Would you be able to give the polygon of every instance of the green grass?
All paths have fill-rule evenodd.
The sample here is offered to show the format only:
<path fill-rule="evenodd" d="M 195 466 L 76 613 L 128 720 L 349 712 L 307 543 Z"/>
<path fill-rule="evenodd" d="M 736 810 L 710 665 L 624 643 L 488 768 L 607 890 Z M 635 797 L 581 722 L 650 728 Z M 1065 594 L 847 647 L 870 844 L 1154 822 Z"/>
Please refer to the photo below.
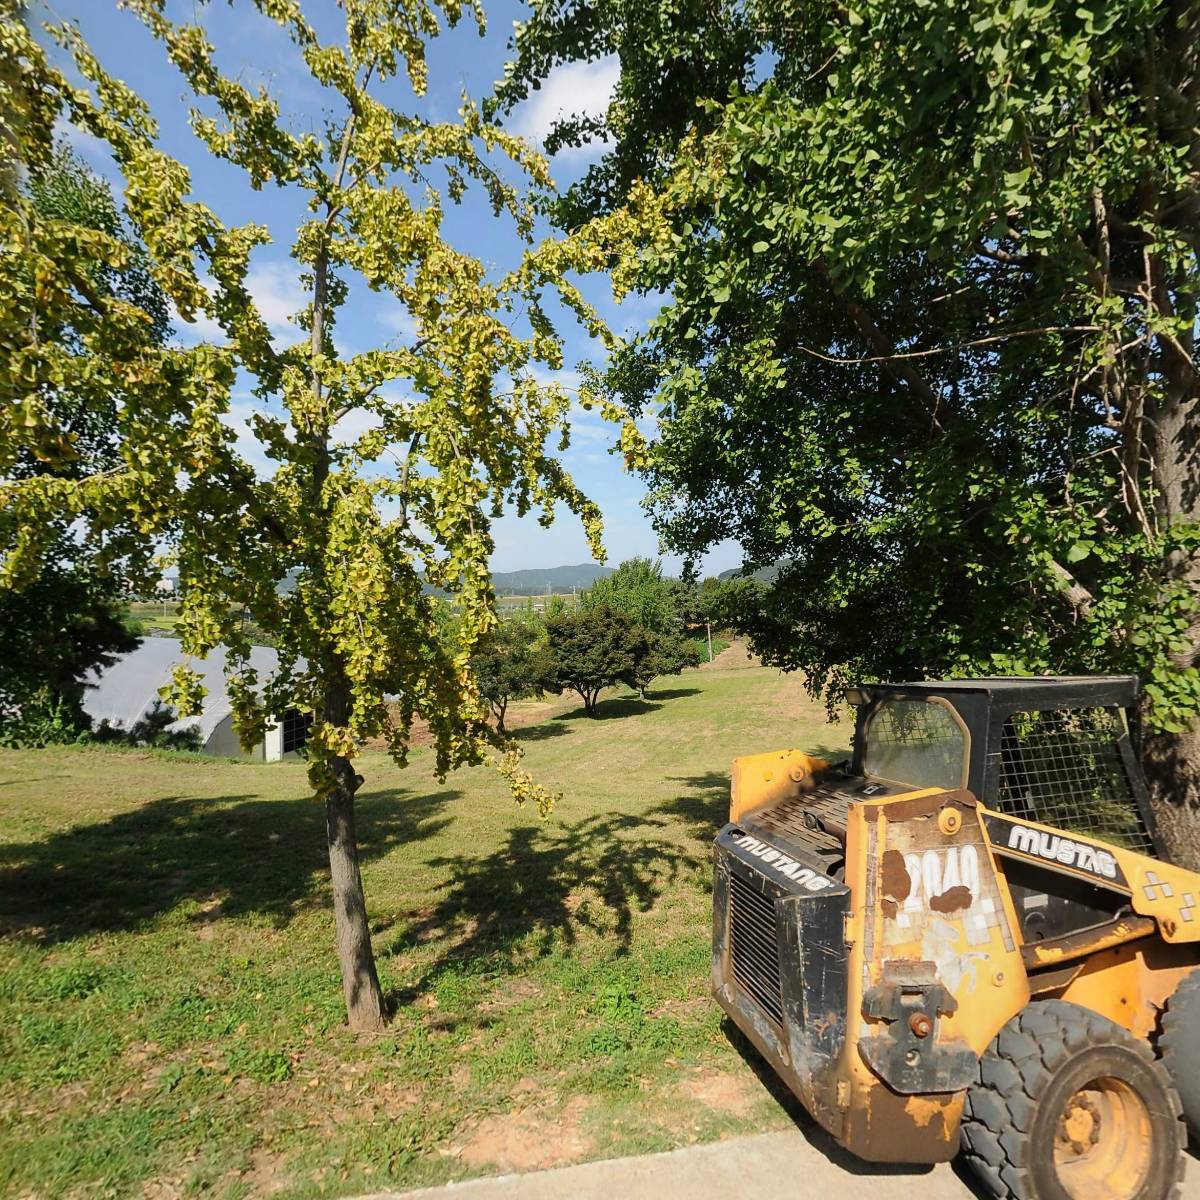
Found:
<path fill-rule="evenodd" d="M 172 634 L 176 633 L 176 625 L 180 606 L 173 600 L 162 601 L 134 601 L 129 604 L 130 615 L 140 623 L 147 632 L 156 631 Z"/>
<path fill-rule="evenodd" d="M 710 840 L 724 819 L 730 758 L 777 747 L 844 748 L 848 731 L 827 726 L 796 680 L 758 669 L 686 672 L 645 701 L 611 697 L 589 721 L 564 700 L 525 711 L 541 719 L 519 731 L 532 772 L 564 795 L 548 821 L 515 807 L 497 778 L 483 768 L 431 785 L 426 750 L 402 773 L 381 754 L 363 757 L 358 830 L 378 964 L 395 1015 L 385 1036 L 357 1038 L 344 1029 L 327 891 L 321 807 L 307 797 L 302 767 L 84 748 L 0 753 L 0 1194 L 29 1196 L 94 1195 L 334 1195 L 435 1182 L 492 1169 L 656 1149 L 787 1122 L 783 1107 L 758 1080 L 708 994 Z"/>

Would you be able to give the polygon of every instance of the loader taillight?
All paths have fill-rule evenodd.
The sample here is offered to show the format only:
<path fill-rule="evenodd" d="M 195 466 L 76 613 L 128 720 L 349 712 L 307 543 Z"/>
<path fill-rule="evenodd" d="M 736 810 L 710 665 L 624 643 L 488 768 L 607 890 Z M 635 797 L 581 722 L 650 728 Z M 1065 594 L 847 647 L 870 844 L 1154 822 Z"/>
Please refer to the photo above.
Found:
<path fill-rule="evenodd" d="M 783 1018 L 775 907 L 773 901 L 735 873 L 731 873 L 729 899 L 729 943 L 731 972 L 736 982 L 764 1011 L 778 1025 L 782 1025 Z"/>

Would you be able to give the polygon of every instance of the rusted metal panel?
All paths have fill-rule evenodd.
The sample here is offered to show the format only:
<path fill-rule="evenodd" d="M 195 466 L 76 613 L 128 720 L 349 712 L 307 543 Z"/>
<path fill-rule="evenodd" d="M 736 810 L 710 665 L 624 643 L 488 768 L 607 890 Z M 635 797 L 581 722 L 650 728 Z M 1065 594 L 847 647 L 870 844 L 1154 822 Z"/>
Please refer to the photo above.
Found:
<path fill-rule="evenodd" d="M 1113 921 L 1054 938 L 1026 944 L 1022 948 L 1022 956 L 1027 969 L 1034 972 L 1042 967 L 1054 966 L 1151 935 L 1158 928 L 1152 919 L 1143 917 L 1122 917 Z"/>

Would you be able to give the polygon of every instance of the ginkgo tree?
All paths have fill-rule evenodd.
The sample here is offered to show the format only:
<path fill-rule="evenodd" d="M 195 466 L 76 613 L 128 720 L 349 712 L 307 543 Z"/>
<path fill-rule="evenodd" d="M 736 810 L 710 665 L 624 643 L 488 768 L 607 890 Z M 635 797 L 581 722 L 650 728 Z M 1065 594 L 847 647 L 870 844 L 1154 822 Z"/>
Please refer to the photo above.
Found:
<path fill-rule="evenodd" d="M 522 142 L 488 124 L 467 99 L 452 124 L 427 120 L 418 101 L 427 84 L 426 40 L 464 15 L 455 0 L 343 0 L 344 37 L 323 41 L 294 0 L 252 0 L 254 8 L 283 27 L 325 99 L 326 131 L 298 133 L 273 96 L 223 74 L 203 26 L 173 23 L 160 0 L 127 0 L 197 97 L 190 125 L 213 156 L 243 169 L 250 187 L 298 189 L 307 205 L 289 251 L 308 302 L 295 319 L 303 335 L 287 346 L 274 339 L 247 283 L 254 253 L 273 239 L 262 224 L 227 225 L 193 195 L 189 171 L 159 148 L 156 121 L 138 94 L 106 71 L 72 24 L 48 28 L 73 72 L 44 52 L 9 3 L 0 36 L 3 136 L 31 177 L 49 160 L 55 120 L 65 119 L 110 147 L 125 181 L 124 199 L 156 279 L 184 322 L 214 321 L 224 336 L 189 347 L 159 347 L 137 306 L 88 286 L 96 263 L 119 273 L 127 264 L 126 249 L 104 234 L 38 218 L 16 189 L 4 189 L 0 278 L 0 547 L 4 586 L 19 587 L 35 572 L 46 531 L 64 517 L 133 578 L 158 573 L 163 555 L 178 565 L 182 651 L 196 658 L 224 643 L 235 719 L 244 742 L 255 743 L 275 716 L 293 706 L 311 715 L 310 780 L 325 807 L 337 942 L 349 1021 L 356 1030 L 378 1029 L 387 1018 L 372 951 L 355 838 L 356 752 L 364 739 L 382 736 L 403 766 L 414 715 L 429 721 L 438 773 L 490 758 L 520 800 L 550 802 L 491 731 L 469 668 L 472 649 L 496 622 L 489 570 L 490 522 L 507 507 L 549 521 L 559 501 L 580 517 L 599 556 L 599 515 L 553 455 L 569 436 L 567 394 L 538 380 L 562 365 L 562 344 L 551 317 L 564 306 L 604 343 L 610 336 L 568 276 L 601 267 L 621 231 L 602 222 L 569 239 L 535 241 L 537 203 L 552 185 L 545 161 Z M 48 398 L 69 379 L 76 395 L 119 395 L 120 462 L 101 474 L 13 479 L 7 468 L 24 449 L 50 462 L 72 456 L 70 431 L 56 426 Z M 443 232 L 445 210 L 473 190 L 524 240 L 525 251 L 508 270 L 492 269 L 452 246 Z M 347 354 L 335 337 L 336 317 L 354 286 L 370 288 L 404 307 L 416 332 L 409 342 Z M 235 384 L 259 399 L 247 430 L 270 465 L 256 468 L 242 452 L 228 416 Z M 277 674 L 260 679 L 251 665 L 242 612 L 273 638 L 281 657 Z M 167 698 L 185 715 L 203 699 L 198 674 L 183 661 Z M 452 640 L 440 635 L 425 583 L 453 594 L 460 614 Z M 81 336 L 71 348 L 39 340 L 39 326 L 69 317 Z M 413 111 L 399 111 L 384 101 L 407 75 Z M 625 421 L 619 442 L 628 457 L 638 454 L 637 429 Z"/>

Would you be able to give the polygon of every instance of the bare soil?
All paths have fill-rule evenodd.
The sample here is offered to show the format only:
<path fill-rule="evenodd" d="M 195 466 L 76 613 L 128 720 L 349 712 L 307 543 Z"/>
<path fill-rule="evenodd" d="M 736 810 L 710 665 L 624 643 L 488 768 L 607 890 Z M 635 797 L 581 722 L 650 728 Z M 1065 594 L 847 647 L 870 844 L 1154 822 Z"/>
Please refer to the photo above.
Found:
<path fill-rule="evenodd" d="M 591 1139 L 581 1130 L 582 1119 L 590 1103 L 587 1097 L 577 1096 L 558 1109 L 548 1106 L 518 1109 L 506 1114 L 488 1116 L 478 1123 L 463 1142 L 456 1147 L 456 1156 L 473 1168 L 491 1167 L 503 1173 L 540 1170 L 563 1165 L 583 1158 L 592 1148 Z"/>
<path fill-rule="evenodd" d="M 717 670 L 742 669 L 762 666 L 760 659 L 749 651 L 747 644 L 741 640 L 734 640 L 728 647 L 715 656 L 711 663 L 701 663 L 700 670 Z"/>
<path fill-rule="evenodd" d="M 744 1074 L 735 1074 L 707 1069 L 700 1069 L 681 1084 L 680 1089 L 685 1097 L 715 1111 L 735 1116 L 748 1115 L 754 1103 L 755 1097 Z"/>

